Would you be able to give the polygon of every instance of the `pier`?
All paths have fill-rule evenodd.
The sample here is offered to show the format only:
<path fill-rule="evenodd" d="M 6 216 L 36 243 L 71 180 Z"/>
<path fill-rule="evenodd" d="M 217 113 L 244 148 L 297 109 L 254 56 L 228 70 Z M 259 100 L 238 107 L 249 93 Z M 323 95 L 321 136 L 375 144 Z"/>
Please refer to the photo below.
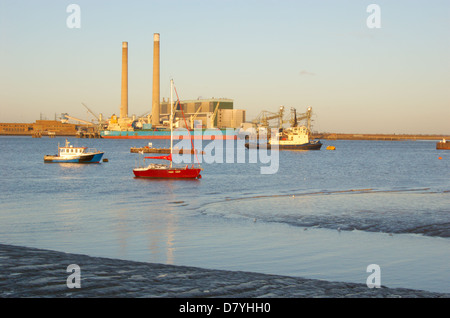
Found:
<path fill-rule="evenodd" d="M 90 132 L 78 131 L 76 137 L 79 138 L 102 138 L 99 132 Z"/>

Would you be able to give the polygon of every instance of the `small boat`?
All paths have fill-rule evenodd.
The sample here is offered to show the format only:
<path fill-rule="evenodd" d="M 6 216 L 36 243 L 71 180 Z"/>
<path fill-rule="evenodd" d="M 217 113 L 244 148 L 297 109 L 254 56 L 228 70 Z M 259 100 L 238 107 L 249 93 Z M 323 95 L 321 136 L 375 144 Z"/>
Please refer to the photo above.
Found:
<path fill-rule="evenodd" d="M 65 145 L 66 146 L 60 147 L 58 143 L 58 155 L 44 155 L 44 163 L 99 163 L 104 155 L 104 152 L 101 152 L 94 149 L 90 149 L 86 147 L 73 147 L 66 138 Z"/>
<path fill-rule="evenodd" d="M 444 139 L 441 141 L 437 142 L 436 147 L 437 150 L 450 150 L 450 142 Z"/>
<path fill-rule="evenodd" d="M 144 159 L 161 159 L 170 161 L 170 164 L 166 164 L 152 163 L 144 167 L 140 167 L 133 169 L 134 177 L 147 178 L 166 178 L 193 179 L 201 179 L 201 174 L 202 168 L 195 168 L 193 164 L 190 168 L 188 165 L 181 167 L 174 167 L 172 164 L 172 157 L 170 153 L 168 156 L 150 157 L 144 157 Z"/>
<path fill-rule="evenodd" d="M 142 178 L 169 179 L 201 179 L 201 171 L 203 170 L 200 166 L 196 167 L 193 165 L 190 167 L 187 165 L 183 167 L 174 167 L 172 162 L 173 146 L 173 99 L 172 95 L 173 87 L 173 80 L 171 80 L 171 106 L 170 123 L 171 133 L 170 154 L 166 156 L 144 157 L 144 163 L 146 159 L 161 160 L 165 160 L 169 161 L 169 164 L 150 163 L 150 164 L 137 167 L 133 170 L 135 177 Z"/>
<path fill-rule="evenodd" d="M 148 143 L 150 144 L 148 146 L 140 147 L 131 147 L 130 149 L 130 153 L 162 153 L 167 154 L 171 153 L 171 152 L 170 148 L 156 148 L 152 147 L 152 143 Z M 173 149 L 173 153 L 180 154 L 196 154 L 200 153 L 196 150 L 194 149 L 180 149 L 176 147 Z M 199 152 L 204 155 L 203 151 Z"/>
<path fill-rule="evenodd" d="M 280 150 L 318 150 L 322 147 L 322 143 L 318 140 L 309 141 L 309 132 L 306 126 L 296 126 L 283 129 L 274 137 L 270 138 L 268 142 L 263 144 L 253 143 L 246 143 L 245 146 L 250 149 L 257 148 L 270 149 L 274 146 Z"/>

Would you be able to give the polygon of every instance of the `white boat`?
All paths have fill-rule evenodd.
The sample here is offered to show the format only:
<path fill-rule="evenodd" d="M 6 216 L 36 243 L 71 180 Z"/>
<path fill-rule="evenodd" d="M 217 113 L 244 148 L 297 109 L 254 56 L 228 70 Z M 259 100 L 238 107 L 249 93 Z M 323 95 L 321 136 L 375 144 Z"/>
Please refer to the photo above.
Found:
<path fill-rule="evenodd" d="M 287 128 L 281 128 L 281 123 L 277 133 L 271 136 L 267 143 L 262 144 L 254 143 L 247 143 L 244 145 L 248 148 L 265 148 L 269 149 L 274 146 L 281 150 L 320 150 L 322 143 L 318 140 L 310 140 L 311 114 L 311 107 L 309 107 L 303 119 L 307 119 L 307 126 L 298 126 L 297 116 L 294 108 L 294 118 L 292 122 L 292 126 Z"/>
<path fill-rule="evenodd" d="M 247 143 L 244 145 L 248 148 L 258 148 L 271 149 L 274 145 L 280 150 L 320 150 L 322 143 L 318 140 L 314 140 L 310 141 L 309 136 L 308 129 L 304 126 L 300 126 L 298 127 L 292 127 L 284 129 L 276 134 L 269 139 L 268 143 L 263 144 L 253 143 Z"/>
<path fill-rule="evenodd" d="M 320 150 L 322 143 L 318 140 L 310 140 L 309 137 L 310 136 L 309 131 L 306 126 L 297 126 L 295 127 L 290 127 L 282 130 L 276 137 L 269 140 L 269 146 L 278 145 L 278 149 L 295 150 Z"/>

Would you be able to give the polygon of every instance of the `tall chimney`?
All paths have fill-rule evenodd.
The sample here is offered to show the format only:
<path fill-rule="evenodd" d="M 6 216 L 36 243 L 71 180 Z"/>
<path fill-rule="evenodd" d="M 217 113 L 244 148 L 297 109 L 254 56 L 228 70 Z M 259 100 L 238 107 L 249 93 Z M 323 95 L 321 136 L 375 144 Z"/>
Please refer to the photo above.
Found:
<path fill-rule="evenodd" d="M 159 124 L 160 120 L 160 37 L 159 33 L 154 33 L 154 41 L 153 64 L 153 84 L 152 107 L 152 125 L 154 126 Z"/>
<path fill-rule="evenodd" d="M 127 118 L 128 116 L 128 43 L 123 41 L 122 46 L 122 76 L 121 97 L 120 118 Z"/>

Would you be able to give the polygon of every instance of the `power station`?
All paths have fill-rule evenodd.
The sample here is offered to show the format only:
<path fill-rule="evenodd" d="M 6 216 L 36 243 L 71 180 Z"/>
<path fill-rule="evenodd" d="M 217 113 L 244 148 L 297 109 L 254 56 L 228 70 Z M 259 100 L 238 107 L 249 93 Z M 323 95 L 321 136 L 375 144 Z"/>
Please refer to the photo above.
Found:
<path fill-rule="evenodd" d="M 137 118 L 136 116 L 129 117 L 128 98 L 128 42 L 122 42 L 121 104 L 119 117 L 115 115 L 111 116 L 106 129 L 101 130 L 101 136 L 105 138 L 145 138 L 166 139 L 170 137 L 170 128 L 168 123 L 170 111 L 170 102 L 164 98 L 161 101 L 160 90 L 160 33 L 154 33 L 153 38 L 153 75 L 152 98 L 152 109 L 147 116 Z M 186 100 L 179 103 L 174 110 L 174 125 L 178 128 L 211 130 L 212 129 L 218 130 L 217 137 L 219 137 L 226 128 L 238 128 L 245 120 L 245 110 L 237 110 L 233 109 L 233 99 L 216 98 L 210 99 Z"/>

